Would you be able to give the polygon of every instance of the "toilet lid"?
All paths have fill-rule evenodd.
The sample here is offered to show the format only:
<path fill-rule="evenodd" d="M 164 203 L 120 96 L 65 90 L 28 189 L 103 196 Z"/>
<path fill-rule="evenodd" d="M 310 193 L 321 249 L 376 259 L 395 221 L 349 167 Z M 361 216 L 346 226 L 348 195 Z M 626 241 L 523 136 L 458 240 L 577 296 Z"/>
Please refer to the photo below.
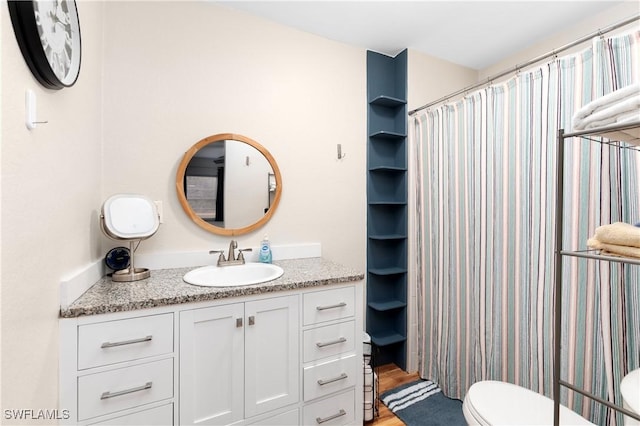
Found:
<path fill-rule="evenodd" d="M 465 397 L 465 405 L 480 425 L 553 425 L 553 400 L 530 390 L 509 383 L 494 381 L 481 381 L 472 385 Z M 561 405 L 560 410 L 560 425 L 594 425 L 573 411 Z"/>
<path fill-rule="evenodd" d="M 621 382 L 620 386 L 620 390 L 623 400 L 633 412 L 640 413 L 640 369 L 636 369 L 625 376 Z"/>

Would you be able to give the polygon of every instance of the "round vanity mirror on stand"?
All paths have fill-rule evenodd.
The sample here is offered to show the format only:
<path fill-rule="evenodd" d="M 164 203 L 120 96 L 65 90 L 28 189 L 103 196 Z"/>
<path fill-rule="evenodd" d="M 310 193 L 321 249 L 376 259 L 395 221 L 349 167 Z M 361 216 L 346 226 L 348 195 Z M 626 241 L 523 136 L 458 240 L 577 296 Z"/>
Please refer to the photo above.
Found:
<path fill-rule="evenodd" d="M 152 200 L 145 196 L 136 194 L 118 194 L 112 196 L 105 201 L 102 207 L 100 218 L 101 229 L 106 236 L 117 241 L 129 241 L 130 249 L 130 256 L 129 267 L 124 269 L 115 271 L 112 275 L 112 280 L 118 282 L 127 282 L 141 280 L 150 277 L 150 271 L 146 268 L 135 268 L 134 253 L 141 241 L 150 237 L 159 229 L 159 217 L 156 205 Z"/>
<path fill-rule="evenodd" d="M 233 236 L 248 233 L 264 225 L 273 215 L 278 205 L 282 191 L 282 180 L 280 171 L 274 158 L 263 146 L 248 137 L 236 134 L 226 133 L 207 137 L 194 144 L 185 154 L 178 167 L 176 178 L 176 187 L 178 198 L 184 210 L 194 223 L 206 230 L 215 234 Z"/>

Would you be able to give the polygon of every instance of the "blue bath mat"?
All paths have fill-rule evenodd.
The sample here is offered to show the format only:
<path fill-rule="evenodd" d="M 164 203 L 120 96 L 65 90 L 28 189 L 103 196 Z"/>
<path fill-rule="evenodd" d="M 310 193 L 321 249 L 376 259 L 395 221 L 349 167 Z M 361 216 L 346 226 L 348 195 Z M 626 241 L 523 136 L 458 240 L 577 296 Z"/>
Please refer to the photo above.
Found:
<path fill-rule="evenodd" d="M 462 411 L 462 401 L 448 398 L 442 394 L 441 390 L 435 383 L 425 380 L 419 380 L 401 386 L 386 392 L 380 395 L 380 400 L 398 417 L 408 426 L 467 426 Z"/>

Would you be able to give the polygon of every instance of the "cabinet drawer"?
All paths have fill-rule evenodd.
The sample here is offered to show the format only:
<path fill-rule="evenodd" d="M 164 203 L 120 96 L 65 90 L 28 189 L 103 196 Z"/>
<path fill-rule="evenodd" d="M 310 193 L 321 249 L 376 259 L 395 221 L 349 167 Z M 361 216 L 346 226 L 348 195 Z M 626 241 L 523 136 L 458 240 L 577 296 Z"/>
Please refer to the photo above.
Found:
<path fill-rule="evenodd" d="M 341 425 L 353 423 L 355 419 L 355 390 L 351 391 L 328 398 L 305 406 L 303 410 L 303 425 Z"/>
<path fill-rule="evenodd" d="M 100 422 L 94 423 L 90 423 L 90 425 L 97 425 L 122 426 L 135 425 L 156 426 L 173 425 L 173 404 L 162 405 L 162 406 L 149 409 L 114 418 Z"/>
<path fill-rule="evenodd" d="M 304 362 L 307 362 L 351 351 L 355 348 L 355 321 L 349 321 L 341 323 L 307 330 L 303 332 L 304 344 Z"/>
<path fill-rule="evenodd" d="M 343 390 L 355 385 L 358 371 L 355 354 L 347 357 L 304 368 L 304 401 L 308 401 L 323 396 Z"/>
<path fill-rule="evenodd" d="M 110 413 L 173 397 L 173 359 L 166 359 L 149 363 L 78 377 L 78 413 L 79 421 Z"/>
<path fill-rule="evenodd" d="M 83 325 L 78 327 L 78 366 L 79 370 L 169 353 L 173 352 L 173 313 L 149 316 L 91 324 Z"/>
<path fill-rule="evenodd" d="M 304 331 L 304 362 L 308 362 L 351 351 L 355 348 L 355 321 L 349 321 L 338 324 L 329 325 Z"/>
<path fill-rule="evenodd" d="M 303 294 L 303 304 L 304 326 L 308 325 L 354 316 L 355 310 L 355 287 L 346 287 Z"/>

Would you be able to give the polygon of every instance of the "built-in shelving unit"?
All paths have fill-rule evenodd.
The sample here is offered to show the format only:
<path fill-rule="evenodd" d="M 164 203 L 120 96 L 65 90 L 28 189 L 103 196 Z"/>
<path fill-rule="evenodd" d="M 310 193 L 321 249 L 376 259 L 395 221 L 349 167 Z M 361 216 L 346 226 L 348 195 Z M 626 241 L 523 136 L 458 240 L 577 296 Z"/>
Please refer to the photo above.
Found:
<path fill-rule="evenodd" d="M 561 359 L 562 347 L 561 343 L 562 323 L 561 308 L 562 310 L 563 278 L 562 270 L 564 257 L 574 257 L 603 262 L 617 262 L 640 267 L 640 259 L 609 255 L 596 250 L 572 247 L 563 248 L 564 189 L 564 156 L 566 143 L 578 143 L 591 140 L 610 146 L 615 149 L 629 149 L 640 153 L 640 122 L 623 125 L 616 125 L 583 131 L 568 133 L 560 129 L 557 136 L 557 178 L 556 197 L 557 205 L 556 209 L 555 286 L 554 353 L 554 375 L 553 386 L 554 408 L 554 426 L 559 426 L 560 402 L 560 393 L 561 387 L 567 388 L 635 419 L 640 421 L 640 415 L 591 393 L 561 378 Z"/>
<path fill-rule="evenodd" d="M 407 50 L 394 57 L 367 51 L 367 91 L 368 113 L 367 175 L 367 298 L 366 327 L 376 351 L 375 364 L 380 365 L 392 362 L 402 368 L 406 367 L 407 312 L 407 100 Z"/>

